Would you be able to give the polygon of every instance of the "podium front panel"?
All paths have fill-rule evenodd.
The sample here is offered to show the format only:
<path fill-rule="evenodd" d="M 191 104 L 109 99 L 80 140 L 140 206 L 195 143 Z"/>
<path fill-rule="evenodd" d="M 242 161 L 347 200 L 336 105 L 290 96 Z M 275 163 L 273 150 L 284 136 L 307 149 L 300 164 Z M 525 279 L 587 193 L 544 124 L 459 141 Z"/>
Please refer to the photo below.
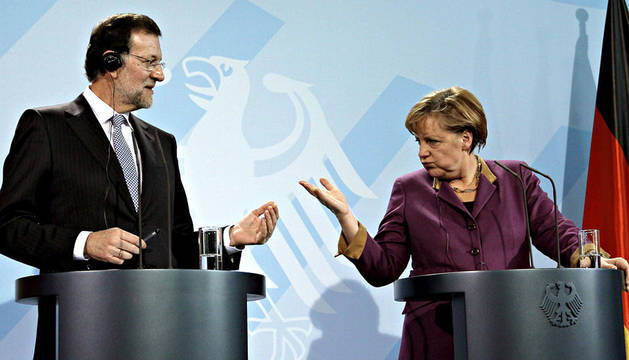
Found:
<path fill-rule="evenodd" d="M 399 301 L 418 300 L 430 300 L 437 296 L 451 295 L 453 299 L 453 322 L 456 359 L 595 359 L 600 358 L 625 359 L 623 318 L 621 294 L 622 290 L 622 275 L 620 271 L 604 269 L 527 269 L 521 270 L 480 271 L 457 272 L 419 276 L 398 280 L 395 284 L 395 299 Z"/>
<path fill-rule="evenodd" d="M 172 270 L 105 270 L 46 274 L 18 279 L 16 283 L 16 299 L 25 303 L 36 303 L 41 298 L 57 298 L 58 338 L 58 354 L 60 359 L 229 359 L 247 359 L 247 301 L 260 299 L 265 296 L 265 282 L 263 275 L 232 271 Z"/>

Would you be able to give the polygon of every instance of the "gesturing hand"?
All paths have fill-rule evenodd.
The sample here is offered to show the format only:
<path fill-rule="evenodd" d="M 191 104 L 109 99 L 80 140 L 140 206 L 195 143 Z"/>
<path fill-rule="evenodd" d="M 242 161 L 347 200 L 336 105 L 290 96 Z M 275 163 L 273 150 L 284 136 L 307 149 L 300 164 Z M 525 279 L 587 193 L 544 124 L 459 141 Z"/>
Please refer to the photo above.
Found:
<path fill-rule="evenodd" d="M 93 232 L 87 238 L 84 251 L 86 255 L 100 261 L 121 265 L 124 261 L 132 258 L 134 254 L 139 254 L 138 237 L 135 235 L 119 228 L 111 228 L 105 230 Z M 142 247 L 146 249 L 146 243 L 142 240 Z"/>
<path fill-rule="evenodd" d="M 349 240 L 353 239 L 359 229 L 357 220 L 351 211 L 345 196 L 341 191 L 337 188 L 326 178 L 321 178 L 320 181 L 324 188 L 317 187 L 303 180 L 299 181 L 299 184 L 303 186 L 311 195 L 318 199 L 321 204 L 328 208 L 331 212 L 335 214 L 345 236 Z"/>
<path fill-rule="evenodd" d="M 267 242 L 271 236 L 279 217 L 279 211 L 277 206 L 272 201 L 266 203 L 258 208 L 253 210 L 244 217 L 235 225 L 230 229 L 230 246 L 246 245 L 263 244 Z"/>
<path fill-rule="evenodd" d="M 329 181 L 325 178 L 321 178 L 320 182 L 325 188 L 320 188 L 303 180 L 299 181 L 299 184 L 303 186 L 310 194 L 318 199 L 320 203 L 326 207 L 340 219 L 344 216 L 350 213 L 350 209 L 344 194 Z"/>

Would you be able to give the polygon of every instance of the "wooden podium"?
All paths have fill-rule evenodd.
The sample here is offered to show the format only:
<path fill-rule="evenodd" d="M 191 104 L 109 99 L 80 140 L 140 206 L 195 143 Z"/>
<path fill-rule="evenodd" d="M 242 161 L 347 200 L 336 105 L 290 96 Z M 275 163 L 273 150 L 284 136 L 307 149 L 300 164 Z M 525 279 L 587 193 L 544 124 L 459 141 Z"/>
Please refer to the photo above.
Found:
<path fill-rule="evenodd" d="M 23 303 L 40 305 L 40 316 L 46 316 L 56 323 L 56 329 L 45 335 L 56 338 L 58 359 L 247 359 L 247 301 L 265 298 L 265 279 L 263 275 L 234 271 L 183 270 L 103 270 L 45 274 L 16 279 L 16 301 Z"/>
<path fill-rule="evenodd" d="M 453 331 L 456 360 L 471 359 L 476 360 L 499 359 L 537 360 L 578 359 L 625 359 L 622 303 L 621 296 L 623 280 L 621 271 L 601 269 L 524 269 L 526 270 L 470 271 L 425 275 L 401 279 L 395 282 L 395 301 L 427 300 L 448 295 L 452 298 Z"/>

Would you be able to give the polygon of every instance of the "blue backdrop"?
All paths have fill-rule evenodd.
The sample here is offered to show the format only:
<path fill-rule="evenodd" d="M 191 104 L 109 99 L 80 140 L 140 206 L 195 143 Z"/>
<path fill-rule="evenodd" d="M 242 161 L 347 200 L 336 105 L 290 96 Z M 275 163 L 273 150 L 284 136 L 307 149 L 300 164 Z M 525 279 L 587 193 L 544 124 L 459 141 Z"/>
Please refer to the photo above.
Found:
<path fill-rule="evenodd" d="M 162 49 L 169 68 L 166 81 L 155 91 L 154 108 L 137 112 L 140 117 L 177 135 L 183 180 L 189 196 L 195 226 L 233 223 L 250 209 L 267 200 L 276 200 L 282 213 L 278 228 L 268 245 L 245 250 L 242 269 L 266 274 L 269 294 L 265 300 L 248 304 L 250 359 L 397 358 L 402 322 L 402 304 L 394 302 L 392 286 L 372 289 L 346 260 L 333 257 L 339 230 L 333 219 L 296 184 L 298 179 L 332 178 L 346 192 L 356 215 L 374 233 L 386 207 L 394 178 L 419 167 L 416 144 L 402 125 L 409 108 L 430 90 L 456 85 L 472 90 L 484 104 L 489 124 L 488 146 L 479 153 L 489 159 L 521 159 L 552 175 L 557 182 L 562 211 L 577 223 L 581 222 L 606 1 L 588 0 L 465 1 L 303 0 L 125 1 L 89 2 L 69 0 L 0 0 L 0 80 L 0 158 L 5 158 L 19 116 L 25 108 L 68 102 L 88 86 L 82 66 L 90 31 L 100 19 L 117 12 L 141 12 L 153 17 L 163 30 Z M 0 255 L 0 354 L 17 360 L 32 357 L 36 316 L 36 308 L 14 303 L 14 279 L 33 274 L 35 270 Z M 551 260 L 537 253 L 537 266 L 555 266 Z"/>

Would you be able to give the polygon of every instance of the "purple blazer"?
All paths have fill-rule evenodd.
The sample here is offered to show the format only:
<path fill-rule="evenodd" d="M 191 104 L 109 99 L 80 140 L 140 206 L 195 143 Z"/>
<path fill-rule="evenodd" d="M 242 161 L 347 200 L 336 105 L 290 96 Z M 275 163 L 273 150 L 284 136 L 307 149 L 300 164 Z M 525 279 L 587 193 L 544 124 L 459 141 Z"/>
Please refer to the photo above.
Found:
<path fill-rule="evenodd" d="M 386 213 L 374 239 L 362 228 L 349 247 L 340 242 L 339 251 L 351 260 L 365 279 L 374 286 L 383 286 L 398 279 L 411 259 L 412 269 L 410 276 L 454 271 L 529 268 L 525 218 L 521 187 L 518 180 L 492 161 L 482 161 L 482 170 L 473 209 L 471 214 L 448 184 L 436 181 L 423 169 L 406 174 L 395 181 Z M 441 301 L 408 301 L 404 310 L 405 318 L 400 355 L 400 359 L 448 359 L 453 357 L 450 313 L 448 303 Z M 527 191 L 531 233 L 534 245 L 543 253 L 556 259 L 556 247 L 554 229 L 553 203 L 539 186 L 539 179 L 526 168 L 521 168 L 518 161 L 500 161 L 523 178 Z M 571 257 L 578 248 L 577 228 L 573 222 L 558 214 L 562 264 L 571 264 Z"/>

